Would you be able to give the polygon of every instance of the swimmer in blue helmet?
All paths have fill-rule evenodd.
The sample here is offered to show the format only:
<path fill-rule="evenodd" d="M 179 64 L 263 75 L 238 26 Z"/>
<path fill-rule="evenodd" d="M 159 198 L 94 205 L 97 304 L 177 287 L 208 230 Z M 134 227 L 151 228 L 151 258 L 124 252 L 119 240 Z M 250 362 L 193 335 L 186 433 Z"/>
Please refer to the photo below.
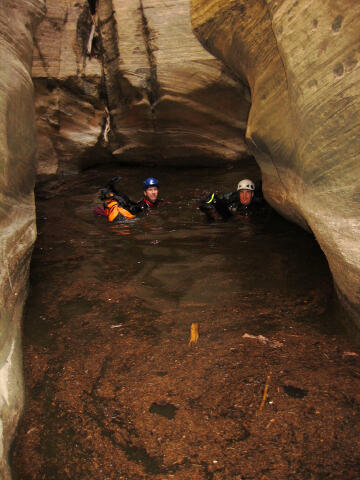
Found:
<path fill-rule="evenodd" d="M 145 179 L 143 183 L 143 189 L 144 197 L 136 204 L 139 211 L 143 211 L 143 210 L 156 208 L 161 202 L 158 198 L 159 190 L 159 183 L 157 179 L 153 177 L 148 177 L 150 178 Z"/>

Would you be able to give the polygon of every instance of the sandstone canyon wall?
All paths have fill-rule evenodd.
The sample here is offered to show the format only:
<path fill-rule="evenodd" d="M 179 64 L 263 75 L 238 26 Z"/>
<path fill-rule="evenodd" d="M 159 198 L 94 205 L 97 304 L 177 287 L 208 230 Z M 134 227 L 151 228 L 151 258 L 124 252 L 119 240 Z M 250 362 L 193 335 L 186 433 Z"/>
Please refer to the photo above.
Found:
<path fill-rule="evenodd" d="M 39 173 L 49 173 L 78 171 L 95 162 L 103 162 L 115 159 L 122 162 L 153 162 L 171 164 L 217 164 L 226 161 L 235 161 L 250 155 L 244 139 L 249 108 L 248 88 L 228 75 L 225 67 L 201 46 L 191 30 L 190 1 L 165 2 L 158 0 L 129 0 L 121 2 L 110 0 L 69 0 L 65 2 L 46 0 L 47 13 L 36 32 L 32 74 L 36 89 L 36 106 L 39 137 Z"/>
<path fill-rule="evenodd" d="M 191 0 L 193 29 L 203 45 L 250 86 L 252 103 L 246 135 L 247 140 L 262 170 L 264 191 L 268 201 L 285 216 L 312 230 L 327 257 L 337 290 L 344 306 L 360 328 L 360 137 L 359 133 L 360 119 L 360 3 L 351 1 L 259 0 L 238 1 L 226 0 Z"/>
<path fill-rule="evenodd" d="M 36 33 L 32 74 L 36 85 L 36 110 L 40 151 L 39 172 L 48 173 L 79 171 L 94 162 L 116 158 L 123 162 L 142 162 L 158 160 L 167 163 L 208 164 L 236 160 L 248 154 L 244 134 L 262 170 L 266 198 L 285 216 L 312 230 L 328 259 L 340 299 L 360 327 L 360 253 L 359 240 L 360 160 L 359 112 L 360 4 L 347 0 L 304 1 L 274 0 L 192 0 L 192 26 L 203 46 L 193 37 L 190 24 L 189 1 L 165 2 L 158 0 L 99 1 L 4 0 L 0 14 L 0 55 L 2 67 L 0 74 L 0 147 L 1 151 L 0 200 L 1 249 L 0 274 L 0 478 L 10 478 L 6 460 L 10 443 L 23 403 L 21 368 L 20 325 L 23 305 L 26 297 L 29 262 L 36 231 L 33 191 L 37 153 L 32 82 L 30 76 L 33 28 L 46 9 L 46 14 Z M 249 104 L 248 87 L 251 94 L 251 109 L 248 123 Z M 214 59 L 203 47 L 219 59 Z"/>
<path fill-rule="evenodd" d="M 0 151 L 0 244 L 1 248 L 0 257 L 0 478 L 6 480 L 10 478 L 7 460 L 11 440 L 22 409 L 23 397 L 21 342 L 21 319 L 24 301 L 26 297 L 29 265 L 32 248 L 36 235 L 34 197 L 33 192 L 35 178 L 36 156 L 36 137 L 33 98 L 33 87 L 30 74 L 33 47 L 32 38 L 32 29 L 42 12 L 43 2 L 39 0 L 23 2 L 19 0 L 3 0 L 0 12 Z"/>

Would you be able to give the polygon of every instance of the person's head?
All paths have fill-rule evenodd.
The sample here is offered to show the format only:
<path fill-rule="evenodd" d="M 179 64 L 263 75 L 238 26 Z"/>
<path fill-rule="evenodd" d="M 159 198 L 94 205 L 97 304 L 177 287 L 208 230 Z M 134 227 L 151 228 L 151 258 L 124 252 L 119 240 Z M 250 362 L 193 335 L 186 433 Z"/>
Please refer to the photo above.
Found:
<path fill-rule="evenodd" d="M 237 186 L 237 190 L 239 191 L 239 199 L 241 204 L 244 205 L 248 205 L 251 203 L 254 196 L 255 184 L 249 179 L 244 179 L 239 182 Z"/>
<path fill-rule="evenodd" d="M 158 180 L 152 177 L 148 177 L 143 183 L 144 196 L 151 202 L 153 203 L 157 200 L 158 196 L 159 186 Z"/>

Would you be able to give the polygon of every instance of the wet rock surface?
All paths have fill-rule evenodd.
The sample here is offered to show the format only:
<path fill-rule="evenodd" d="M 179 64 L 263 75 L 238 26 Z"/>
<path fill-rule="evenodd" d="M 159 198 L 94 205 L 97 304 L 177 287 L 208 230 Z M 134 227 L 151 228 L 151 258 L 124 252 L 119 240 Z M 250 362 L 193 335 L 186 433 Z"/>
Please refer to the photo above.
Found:
<path fill-rule="evenodd" d="M 27 287 L 30 259 L 36 235 L 34 198 L 33 191 L 35 181 L 36 147 L 36 137 L 33 101 L 33 88 L 30 75 L 32 52 L 32 33 L 43 12 L 44 5 L 42 1 L 30 0 L 26 2 L 4 0 L 1 5 L 0 14 L 0 61 L 2 66 L 0 70 L 0 301 L 0 477 L 5 480 L 10 478 L 7 462 L 9 448 L 23 404 L 23 387 L 21 365 L 21 351 L 20 336 L 22 311 L 27 292 Z"/>
<path fill-rule="evenodd" d="M 326 2 L 255 0 L 240 4 L 231 0 L 192 0 L 192 22 L 195 33 L 206 48 L 248 83 L 251 91 L 251 105 L 246 137 L 261 168 L 266 198 L 279 212 L 313 232 L 327 258 L 341 301 L 356 324 L 360 327 L 360 292 L 358 288 L 360 276 L 360 251 L 358 241 L 360 229 L 359 206 L 360 151 L 359 118 L 360 97 L 357 93 L 359 85 L 359 40 L 360 8 L 350 0 L 340 3 L 334 0 Z"/>
<path fill-rule="evenodd" d="M 12 452 L 13 477 L 19 480 L 47 479 L 182 480 L 286 479 L 359 478 L 359 421 L 360 365 L 357 346 L 331 320 L 332 281 L 325 259 L 312 236 L 274 214 L 255 222 L 243 217 L 226 222 L 208 223 L 197 209 L 198 200 L 211 190 L 229 191 L 244 172 L 230 171 L 157 172 L 165 205 L 131 224 L 111 226 L 92 214 L 92 207 L 98 203 L 97 191 L 111 176 L 122 174 L 125 192 L 135 199 L 143 178 L 154 171 L 117 170 L 85 172 L 81 177 L 56 179 L 37 186 L 38 236 L 31 269 L 31 292 L 24 320 L 24 354 L 27 406 Z M 196 321 L 199 328 L 199 341 L 189 344 L 190 326 Z M 245 173 L 259 175 L 254 166 Z"/>

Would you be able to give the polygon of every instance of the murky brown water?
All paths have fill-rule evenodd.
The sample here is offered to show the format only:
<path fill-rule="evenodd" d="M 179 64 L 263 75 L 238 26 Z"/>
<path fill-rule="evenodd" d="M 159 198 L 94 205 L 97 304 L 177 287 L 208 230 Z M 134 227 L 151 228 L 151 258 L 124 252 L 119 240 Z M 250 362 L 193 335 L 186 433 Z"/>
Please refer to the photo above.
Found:
<path fill-rule="evenodd" d="M 77 177 L 65 177 L 39 186 L 37 195 L 39 235 L 32 262 L 31 291 L 24 319 L 24 356 L 27 396 L 27 409 L 11 454 L 15 480 L 105 479 L 128 480 L 150 479 L 207 480 L 360 478 L 359 439 L 360 367 L 355 352 L 357 346 L 329 321 L 328 305 L 332 294 L 332 283 L 325 259 L 312 236 L 273 213 L 262 219 L 237 218 L 227 222 L 208 223 L 197 207 L 200 198 L 211 190 L 230 191 L 243 176 L 257 177 L 259 171 L 249 164 L 244 170 L 158 170 L 121 168 L 87 172 Z M 164 206 L 129 224 L 112 226 L 92 212 L 99 190 L 113 175 L 123 175 L 124 190 L 132 199 L 140 198 L 142 180 L 151 174 L 159 178 Z M 199 342 L 188 345 L 191 323 L 199 325 Z"/>

